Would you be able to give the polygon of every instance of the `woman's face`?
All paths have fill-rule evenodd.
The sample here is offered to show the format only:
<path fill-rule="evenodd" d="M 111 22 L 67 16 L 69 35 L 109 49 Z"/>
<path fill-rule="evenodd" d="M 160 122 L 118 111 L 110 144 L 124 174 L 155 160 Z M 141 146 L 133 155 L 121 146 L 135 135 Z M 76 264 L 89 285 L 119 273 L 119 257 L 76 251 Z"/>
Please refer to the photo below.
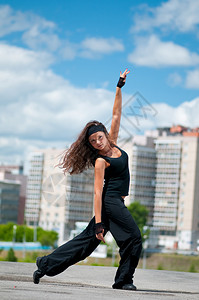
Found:
<path fill-rule="evenodd" d="M 108 141 L 108 140 L 104 132 L 100 131 L 99 131 L 95 133 L 94 132 L 91 136 L 90 134 L 89 140 L 90 144 L 96 149 L 100 151 L 101 150 L 103 150 L 106 145 L 107 147 Z"/>

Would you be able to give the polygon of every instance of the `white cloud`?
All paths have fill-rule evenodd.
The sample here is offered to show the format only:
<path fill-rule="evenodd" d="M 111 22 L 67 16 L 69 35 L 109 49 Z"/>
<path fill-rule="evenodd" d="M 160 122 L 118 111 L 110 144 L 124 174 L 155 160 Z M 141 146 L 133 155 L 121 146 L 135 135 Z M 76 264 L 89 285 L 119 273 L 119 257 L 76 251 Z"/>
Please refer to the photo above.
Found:
<path fill-rule="evenodd" d="M 80 46 L 81 49 L 80 50 L 79 55 L 82 57 L 86 58 L 95 59 L 99 58 L 103 55 L 108 54 L 110 54 L 114 52 L 120 52 L 124 51 L 124 46 L 121 41 L 118 40 L 114 38 L 99 38 L 93 37 L 91 38 L 87 38 L 84 40 L 82 42 Z"/>
<path fill-rule="evenodd" d="M 90 37 L 92 38 L 87 38 L 80 43 L 78 44 L 72 43 L 69 41 L 64 41 L 63 44 L 62 49 L 61 47 L 60 52 L 63 58 L 66 59 L 72 60 L 76 57 L 81 57 L 91 59 L 96 59 L 101 58 L 103 54 L 104 55 L 110 54 L 114 52 L 119 52 L 124 51 L 124 47 L 121 41 L 114 38 L 102 38 Z"/>
<path fill-rule="evenodd" d="M 112 105 L 115 94 L 104 89 L 81 88 L 77 88 L 72 85 L 65 79 L 55 74 L 48 68 L 49 64 L 48 56 L 41 58 L 40 53 L 11 46 L 1 44 L 0 63 L 0 79 L 2 83 L 0 86 L 0 135 L 4 145 L 1 149 L 1 158 L 7 155 L 7 148 L 10 147 L 9 153 L 12 152 L 12 157 L 18 157 L 18 151 L 26 151 L 27 147 L 37 145 L 39 140 L 42 145 L 46 144 L 51 145 L 58 144 L 73 140 L 86 123 L 92 119 L 98 119 L 105 122 L 112 112 Z"/>
<path fill-rule="evenodd" d="M 188 102 L 188 101 L 183 103 L 177 107 L 173 107 L 165 103 L 151 103 L 152 108 L 144 106 L 146 115 L 143 115 L 143 111 L 137 112 L 138 117 L 136 119 L 136 115 L 133 114 L 130 118 L 130 122 L 127 122 L 125 119 L 123 124 L 126 124 L 126 128 L 130 131 L 132 135 L 143 134 L 147 130 L 154 129 L 158 127 L 170 127 L 174 124 L 180 124 L 189 127 L 193 128 L 199 126 L 198 116 L 199 106 L 199 97 L 193 100 Z M 154 108 L 158 112 L 154 115 Z"/>
<path fill-rule="evenodd" d="M 84 49 L 91 52 L 92 53 L 110 54 L 110 53 L 118 51 L 123 51 L 124 49 L 124 47 L 122 43 L 118 40 L 114 38 L 99 38 L 91 37 L 93 38 L 88 38 L 83 41 L 82 44 L 83 49 Z"/>
<path fill-rule="evenodd" d="M 30 151 L 36 148 L 56 147 L 61 148 L 65 147 L 70 142 L 75 140 L 80 131 L 87 122 L 93 119 L 99 120 L 105 123 L 111 116 L 114 97 L 114 93 L 104 89 L 88 88 L 79 88 L 74 86 L 68 81 L 60 76 L 58 76 L 48 69 L 48 59 L 41 63 L 39 53 L 6 45 L 2 45 L 6 51 L 0 53 L 0 67 L 3 66 L 0 76 L 0 80 L 6 76 L 6 80 L 0 86 L 0 136 L 1 152 L 0 161 L 19 162 Z M 176 108 L 170 106 L 162 103 L 156 104 L 152 104 L 158 112 L 155 116 L 140 119 L 140 128 L 143 130 L 163 126 L 170 126 L 173 122 L 182 124 L 186 126 L 198 126 L 199 97 L 191 102 L 186 102 Z M 10 64 L 6 69 L 6 64 L 3 65 L 3 61 L 9 61 L 9 56 L 7 58 L 5 53 L 12 53 L 8 55 L 16 57 L 13 63 L 13 70 Z M 21 57 L 26 58 L 23 63 L 21 72 Z M 38 68 L 32 68 L 33 63 Z M 124 103 L 127 96 L 124 95 Z M 17 55 L 19 50 L 20 56 Z"/>
<path fill-rule="evenodd" d="M 37 41 L 38 44 L 41 37 L 41 42 L 46 43 L 49 45 L 50 41 L 45 36 L 53 37 L 52 42 L 53 44 L 55 38 L 52 33 L 56 28 L 56 24 L 52 22 L 38 16 L 30 12 L 25 12 L 17 11 L 13 10 L 10 6 L 6 5 L 0 5 L 0 36 L 2 37 L 15 32 L 25 32 L 23 39 L 28 46 L 31 42 L 30 39 L 33 39 L 31 46 Z"/>
<path fill-rule="evenodd" d="M 198 19 L 199 11 L 199 5 L 198 0 L 169 0 L 161 3 L 161 5 L 154 8 L 146 6 L 142 7 L 142 11 L 140 14 L 136 14 L 134 18 L 134 25 L 132 28 L 133 32 L 137 31 L 138 32 L 143 30 L 148 31 L 155 28 L 166 30 L 177 30 L 180 32 L 187 32 L 196 30 L 196 29 L 199 24 L 199 17 Z"/>
<path fill-rule="evenodd" d="M 1 152 L 0 159 L 0 164 L 4 164 L 8 163 L 10 164 L 15 163 L 20 164 L 18 163 L 23 163 L 24 159 L 27 158 L 30 153 L 31 152 L 35 150 L 41 149 L 52 148 L 63 149 L 68 145 L 67 141 L 61 141 L 63 142 L 56 141 L 52 141 L 38 140 L 24 139 L 13 136 L 14 137 L 5 136 L 7 137 L 0 137 Z"/>
<path fill-rule="evenodd" d="M 188 102 L 188 101 L 184 102 L 180 105 L 177 107 L 172 107 L 166 104 L 154 104 L 158 112 L 157 117 L 157 121 L 159 126 L 167 126 L 173 124 L 181 124 L 185 126 L 192 127 L 198 127 L 199 123 L 198 119 L 199 103 L 199 97 L 193 100 Z"/>
<path fill-rule="evenodd" d="M 74 43 L 72 43 L 68 41 L 64 41 L 61 48 L 60 49 L 59 54 L 60 52 L 61 57 L 63 57 L 63 59 L 70 60 L 76 59 L 74 58 L 78 56 L 79 45 Z"/>
<path fill-rule="evenodd" d="M 0 8 L 0 36 L 2 37 L 7 35 L 11 33 L 19 32 L 21 35 L 20 40 L 27 46 L 31 49 L 35 50 L 40 51 L 44 50 L 58 55 L 59 59 L 61 58 L 65 60 L 72 60 L 76 57 L 82 57 L 91 59 L 96 58 L 101 58 L 101 56 L 115 52 L 119 52 L 124 50 L 124 47 L 121 41 L 114 38 L 98 38 L 94 37 L 88 38 L 76 44 L 66 39 L 60 39 L 56 32 L 57 28 L 56 24 L 30 12 L 25 12 L 17 11 L 13 10 L 10 6 L 6 5 L 2 5 Z"/>
<path fill-rule="evenodd" d="M 10 6 L 6 5 L 1 5 L 0 8 L 0 36 L 2 37 L 13 32 L 23 31 L 30 27 L 28 20 L 24 15 L 24 14 L 20 12 L 16 12 L 16 13 L 12 10 Z"/>
<path fill-rule="evenodd" d="M 41 17 L 31 12 L 25 12 L 17 11 L 13 10 L 10 6 L 6 5 L 0 5 L 0 36 L 2 37 L 12 33 L 18 32 L 22 34 L 21 38 L 25 45 L 32 49 L 46 49 L 50 51 L 56 51 L 61 45 L 61 41 L 55 32 L 56 30 L 56 24 Z"/>
<path fill-rule="evenodd" d="M 50 51 L 55 51 L 61 46 L 61 42 L 57 35 L 53 33 L 49 32 L 41 32 L 41 28 L 40 28 L 39 24 L 35 24 L 35 25 L 23 34 L 22 39 L 27 46 L 33 49 L 41 49 L 46 48 Z"/>
<path fill-rule="evenodd" d="M 136 41 L 136 48 L 128 57 L 129 62 L 139 65 L 144 66 L 156 67 L 167 66 L 190 66 L 194 65 L 199 64 L 199 55 L 195 53 L 189 51 L 185 48 L 172 42 L 162 42 L 156 35 L 151 35 L 150 37 L 144 38 L 138 38 Z"/>
<path fill-rule="evenodd" d="M 199 89 L 199 69 L 198 69 L 191 71 L 187 72 L 186 83 L 186 87 L 189 88 Z"/>
<path fill-rule="evenodd" d="M 90 37 L 92 38 L 87 38 L 78 44 L 72 43 L 69 41 L 63 41 L 62 46 L 60 49 L 60 53 L 64 59 L 68 59 L 71 60 L 75 58 L 76 57 L 81 57 L 91 59 L 96 59 L 101 58 L 103 54 L 104 55 L 110 54 L 114 52 L 119 52 L 124 51 L 124 46 L 121 41 L 114 38 L 102 38 Z"/>
<path fill-rule="evenodd" d="M 31 50 L 26 50 L 22 48 L 14 46 L 10 46 L 6 44 L 0 43 L 0 71 L 4 70 L 5 71 L 9 69 L 10 70 L 17 70 L 17 72 L 23 72 L 23 68 L 31 70 L 43 69 L 47 68 L 53 62 L 53 58 L 49 53 L 43 52 L 35 52 Z"/>
<path fill-rule="evenodd" d="M 168 78 L 168 84 L 173 87 L 178 85 L 182 83 L 182 78 L 179 74 L 175 72 L 175 73 L 170 74 Z"/>

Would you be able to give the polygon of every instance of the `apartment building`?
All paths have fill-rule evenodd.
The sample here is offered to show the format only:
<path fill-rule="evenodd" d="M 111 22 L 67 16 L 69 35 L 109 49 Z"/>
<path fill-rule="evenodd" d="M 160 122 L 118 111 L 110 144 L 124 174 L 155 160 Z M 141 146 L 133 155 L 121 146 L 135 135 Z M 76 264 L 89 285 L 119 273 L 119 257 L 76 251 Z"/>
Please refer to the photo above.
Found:
<path fill-rule="evenodd" d="M 15 180 L 1 179 L 0 180 L 0 224 L 5 224 L 9 222 L 12 222 L 17 223 L 18 219 L 18 211 L 20 195 L 20 182 Z"/>
<path fill-rule="evenodd" d="M 159 239 L 162 240 L 158 243 L 167 247 L 173 248 L 173 246 L 176 241 L 177 220 L 178 216 L 178 205 L 180 188 L 179 183 L 180 179 L 181 159 L 181 142 L 175 138 L 172 140 L 169 136 L 168 139 L 159 139 L 155 141 L 155 147 L 157 155 L 156 171 L 155 188 L 154 208 L 153 223 L 153 227 L 160 229 L 159 235 L 160 235 Z"/>
<path fill-rule="evenodd" d="M 193 250 L 197 248 L 197 241 L 199 238 L 199 190 L 198 186 L 199 178 L 199 139 L 197 136 L 181 135 L 174 135 L 176 136 L 159 137 L 155 142 L 155 147 L 157 154 L 156 182 L 155 189 L 153 225 L 153 227 L 159 229 L 159 246 L 163 246 L 169 248 L 176 248 L 189 250 Z"/>
<path fill-rule="evenodd" d="M 149 209 L 149 215 L 148 224 L 151 228 L 151 233 L 150 246 L 153 247 L 159 246 L 172 249 L 193 250 L 197 248 L 199 237 L 199 188 L 198 184 L 199 180 L 199 128 L 192 129 L 179 125 L 174 127 L 157 128 L 156 130 L 146 131 L 144 136 L 135 136 L 127 148 L 129 156 L 129 165 L 131 174 L 130 195 L 128 199 L 128 206 L 131 202 L 138 201 Z"/>
<path fill-rule="evenodd" d="M 30 169 L 28 179 L 26 214 L 26 220 L 29 225 L 36 226 L 40 226 L 47 230 L 54 230 L 58 232 L 59 236 L 58 244 L 61 244 L 69 238 L 71 229 L 72 231 L 75 227 L 75 222 L 89 222 L 93 214 L 93 187 L 94 181 L 93 170 L 88 170 L 80 174 L 70 176 L 69 174 L 64 175 L 62 170 L 56 166 L 59 162 L 63 150 L 57 149 L 46 149 L 42 150 L 36 151 L 30 155 Z"/>
<path fill-rule="evenodd" d="M 44 154 L 42 151 L 37 151 L 30 153 L 28 160 L 29 167 L 29 171 L 27 183 L 26 201 L 25 210 L 25 218 L 27 226 L 38 226 L 39 222 L 40 208 L 41 197 L 42 187 L 43 172 Z"/>
<path fill-rule="evenodd" d="M 5 181 L 5 179 L 8 185 L 9 180 L 12 184 L 15 182 L 18 184 L 16 185 L 20 184 L 20 192 L 19 199 L 17 207 L 17 213 L 16 211 L 18 218 L 17 216 L 17 221 L 15 220 L 16 223 L 21 225 L 24 224 L 24 215 L 26 196 L 27 176 L 26 177 L 23 173 L 23 166 L 21 165 L 1 165 L 0 168 L 0 180 Z M 15 189 L 14 186 L 13 184 L 13 189 Z"/>
<path fill-rule="evenodd" d="M 130 179 L 129 204 L 135 201 L 139 202 L 143 205 L 145 205 L 149 212 L 147 225 L 152 226 L 152 222 L 154 202 L 155 187 L 156 163 L 156 152 L 154 146 L 154 138 L 145 136 L 135 136 L 132 141 L 131 145 L 131 149 L 128 149 L 129 159 Z"/>
<path fill-rule="evenodd" d="M 199 175 L 199 137 L 190 135 L 192 136 L 185 135 L 181 142 L 182 143 L 181 162 L 181 166 L 180 181 L 179 183 L 180 187 L 178 209 L 177 232 L 177 239 L 179 249 L 191 249 L 195 250 L 197 246 L 197 242 L 199 239 Z"/>

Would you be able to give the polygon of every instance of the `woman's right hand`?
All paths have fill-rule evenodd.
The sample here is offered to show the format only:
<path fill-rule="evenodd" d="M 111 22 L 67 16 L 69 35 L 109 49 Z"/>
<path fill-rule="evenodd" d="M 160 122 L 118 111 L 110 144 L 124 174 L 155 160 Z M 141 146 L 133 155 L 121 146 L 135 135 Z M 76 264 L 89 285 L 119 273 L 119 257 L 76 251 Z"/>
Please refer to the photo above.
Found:
<path fill-rule="evenodd" d="M 120 77 L 118 82 L 117 85 L 118 88 L 122 88 L 124 85 L 125 84 L 127 75 L 130 71 L 127 69 L 122 73 L 120 70 Z"/>
<path fill-rule="evenodd" d="M 131 72 L 127 69 L 122 73 L 120 70 L 120 77 L 124 78 L 124 83 L 126 80 L 127 73 L 128 74 Z"/>

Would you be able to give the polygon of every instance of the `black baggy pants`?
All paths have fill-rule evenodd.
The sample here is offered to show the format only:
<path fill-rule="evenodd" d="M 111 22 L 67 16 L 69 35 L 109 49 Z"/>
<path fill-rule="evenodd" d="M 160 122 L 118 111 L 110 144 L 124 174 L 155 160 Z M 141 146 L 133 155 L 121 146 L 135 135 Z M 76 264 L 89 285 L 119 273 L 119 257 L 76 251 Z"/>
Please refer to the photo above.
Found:
<path fill-rule="evenodd" d="M 115 283 L 113 284 L 113 288 L 119 288 L 126 283 L 132 283 L 132 279 L 135 269 L 137 266 L 142 248 L 142 244 L 141 235 L 139 229 L 127 208 L 124 204 L 122 197 L 118 196 L 111 197 L 105 196 L 103 199 L 102 216 L 102 220 L 105 225 L 105 235 L 109 229 L 119 247 L 119 251 L 121 259 L 115 278 Z M 100 240 L 97 239 L 95 235 L 95 217 L 93 217 L 85 230 L 76 237 L 59 247 L 49 255 L 42 257 L 39 264 L 39 268 L 44 275 L 53 276 L 59 274 L 70 266 L 88 257 L 96 248 L 100 244 Z"/>

